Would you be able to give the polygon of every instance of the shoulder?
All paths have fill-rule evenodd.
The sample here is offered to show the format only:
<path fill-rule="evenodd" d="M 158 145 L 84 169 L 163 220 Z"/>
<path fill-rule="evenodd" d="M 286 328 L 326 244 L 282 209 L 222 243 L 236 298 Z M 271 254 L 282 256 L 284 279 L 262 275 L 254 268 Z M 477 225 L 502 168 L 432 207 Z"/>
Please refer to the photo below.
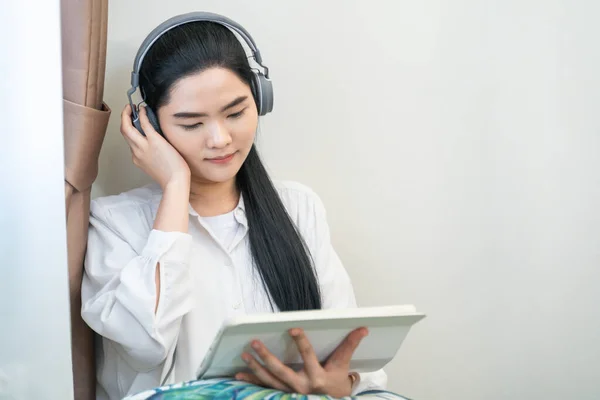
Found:
<path fill-rule="evenodd" d="M 118 212 L 127 212 L 133 209 L 142 207 L 151 206 L 158 201 L 159 201 L 162 194 L 160 187 L 155 184 L 150 184 L 144 186 L 132 189 L 119 194 L 100 197 L 92 200 L 90 206 L 92 213 L 98 213 L 100 214 Z"/>
<path fill-rule="evenodd" d="M 318 225 L 326 221 L 326 213 L 324 205 L 319 195 L 310 187 L 295 181 L 280 180 L 274 181 L 274 185 L 279 195 L 291 218 L 301 230 L 310 226 Z"/>
<path fill-rule="evenodd" d="M 150 231 L 151 226 L 159 204 L 162 193 L 160 186 L 153 183 L 148 185 L 129 190 L 116 195 L 100 197 L 92 200 L 90 206 L 90 224 L 92 228 L 102 225 L 112 230 L 120 232 L 125 235 L 145 234 Z"/>
<path fill-rule="evenodd" d="M 323 207 L 322 201 L 318 194 L 310 187 L 299 182 L 286 180 L 275 180 L 273 183 L 282 200 L 286 206 L 290 205 L 291 206 L 298 203 L 305 203 L 315 206 Z"/>

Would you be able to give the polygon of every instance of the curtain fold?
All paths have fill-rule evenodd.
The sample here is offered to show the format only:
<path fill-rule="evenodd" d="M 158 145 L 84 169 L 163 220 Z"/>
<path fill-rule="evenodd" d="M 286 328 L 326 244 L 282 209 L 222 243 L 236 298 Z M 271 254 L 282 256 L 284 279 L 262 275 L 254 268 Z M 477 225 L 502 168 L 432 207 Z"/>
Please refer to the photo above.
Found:
<path fill-rule="evenodd" d="M 68 260 L 71 313 L 71 339 L 75 400 L 95 400 L 95 383 L 94 334 L 81 318 L 81 284 L 88 229 L 91 187 L 98 174 L 98 160 L 111 111 L 103 101 L 105 72 L 108 11 L 108 0 L 61 0 L 63 83 L 64 141 L 65 159 L 65 197 L 66 201 Z"/>

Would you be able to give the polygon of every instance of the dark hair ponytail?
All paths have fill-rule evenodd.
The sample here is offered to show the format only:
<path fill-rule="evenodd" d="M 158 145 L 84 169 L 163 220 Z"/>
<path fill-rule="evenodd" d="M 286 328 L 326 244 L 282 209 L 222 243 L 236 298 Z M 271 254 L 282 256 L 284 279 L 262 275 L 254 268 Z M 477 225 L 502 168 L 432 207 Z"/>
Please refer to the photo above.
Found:
<path fill-rule="evenodd" d="M 311 261 L 303 240 L 289 216 L 260 159 L 257 149 L 253 146 L 237 177 L 237 184 L 244 198 L 249 226 L 249 239 L 255 264 L 259 271 L 264 284 L 278 308 L 283 311 L 317 309 L 321 308 L 319 289 Z"/>
<path fill-rule="evenodd" d="M 249 227 L 249 240 L 254 264 L 270 297 L 271 305 L 282 311 L 320 309 L 322 305 L 319 287 L 312 260 L 305 243 L 287 212 L 260 158 L 254 144 L 236 178 L 237 187 L 244 199 Z M 140 72 L 140 85 L 147 105 L 155 111 L 169 101 L 169 90 L 177 80 L 211 67 L 221 67 L 229 69 L 250 86 L 252 73 L 244 49 L 235 36 L 228 28 L 214 22 L 192 22 L 170 30 L 156 41 L 145 57 Z"/>

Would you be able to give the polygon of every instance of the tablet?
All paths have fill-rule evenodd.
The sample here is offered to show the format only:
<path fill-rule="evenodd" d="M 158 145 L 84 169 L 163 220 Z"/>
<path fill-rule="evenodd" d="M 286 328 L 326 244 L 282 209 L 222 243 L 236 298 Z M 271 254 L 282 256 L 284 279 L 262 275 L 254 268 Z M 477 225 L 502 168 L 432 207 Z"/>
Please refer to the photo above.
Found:
<path fill-rule="evenodd" d="M 197 373 L 198 379 L 206 379 L 220 377 L 231 377 L 240 372 L 249 372 L 248 368 L 241 358 L 243 351 L 256 355 L 249 345 L 253 339 L 261 340 L 273 354 L 294 370 L 302 370 L 303 362 L 295 343 L 288 333 L 290 328 L 302 328 L 310 341 L 319 360 L 323 363 L 352 330 L 362 327 L 369 328 L 369 335 L 363 339 L 353 355 L 350 366 L 350 372 L 371 372 L 381 369 L 394 358 L 412 325 L 424 318 L 424 314 L 417 312 L 414 306 L 408 305 L 380 307 L 318 310 L 244 315 L 227 320 L 215 337 Z"/>

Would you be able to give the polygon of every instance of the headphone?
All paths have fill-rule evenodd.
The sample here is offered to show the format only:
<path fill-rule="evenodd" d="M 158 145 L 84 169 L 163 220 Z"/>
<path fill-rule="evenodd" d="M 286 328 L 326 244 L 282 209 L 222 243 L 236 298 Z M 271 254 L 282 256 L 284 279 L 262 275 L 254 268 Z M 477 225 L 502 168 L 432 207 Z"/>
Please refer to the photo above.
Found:
<path fill-rule="evenodd" d="M 269 70 L 262 62 L 260 52 L 250 34 L 240 25 L 234 21 L 222 15 L 206 12 L 193 12 L 173 17 L 162 23 L 149 33 L 142 43 L 136 55 L 131 76 L 131 87 L 127 93 L 132 112 L 132 123 L 142 135 L 145 135 L 141 126 L 138 110 L 131 97 L 139 87 L 139 72 L 144 58 L 151 47 L 163 34 L 172 29 L 181 25 L 192 22 L 206 21 L 218 23 L 239 34 L 251 50 L 251 56 L 264 71 L 252 68 L 252 76 L 251 87 L 254 97 L 257 101 L 258 112 L 261 117 L 273 110 L 273 91 L 272 82 L 269 77 Z M 162 135 L 156 114 L 150 107 L 146 107 L 148 119 L 155 130 Z"/>

